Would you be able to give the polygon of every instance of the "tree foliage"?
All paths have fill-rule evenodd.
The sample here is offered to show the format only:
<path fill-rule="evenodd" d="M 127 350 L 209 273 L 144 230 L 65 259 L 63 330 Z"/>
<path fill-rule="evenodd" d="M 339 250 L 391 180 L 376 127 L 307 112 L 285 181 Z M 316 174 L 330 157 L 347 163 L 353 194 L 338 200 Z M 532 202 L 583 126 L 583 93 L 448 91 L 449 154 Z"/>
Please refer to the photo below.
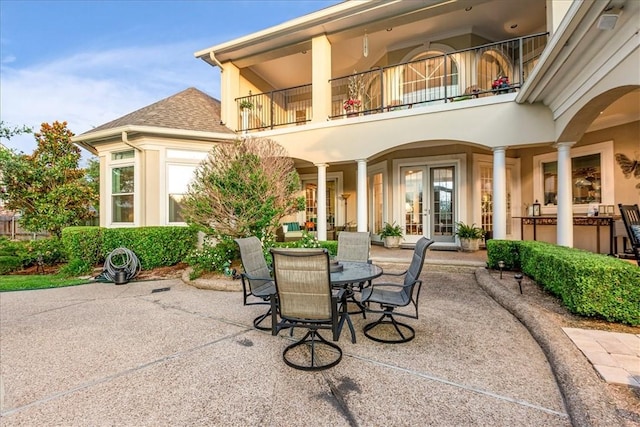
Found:
<path fill-rule="evenodd" d="M 230 143 L 216 145 L 210 152 L 207 160 L 200 166 L 183 202 L 183 214 L 187 222 L 197 226 L 207 234 L 217 238 L 233 238 L 254 235 L 262 239 L 271 239 L 274 235 L 280 219 L 284 216 L 299 211 L 304 207 L 304 199 L 299 196 L 300 188 L 300 180 L 292 161 L 285 149 L 273 141 L 267 139 L 250 138 Z"/>
<path fill-rule="evenodd" d="M 9 140 L 14 136 L 20 135 L 26 133 L 32 133 L 33 131 L 31 128 L 25 125 L 21 127 L 15 126 L 11 127 L 6 123 L 4 121 L 0 121 L 0 138 L 3 138 Z"/>
<path fill-rule="evenodd" d="M 74 225 L 81 225 L 94 214 L 89 209 L 97 203 L 97 195 L 85 178 L 85 171 L 79 168 L 80 150 L 70 140 L 73 134 L 67 127 L 67 122 L 56 122 L 52 124 L 43 123 L 39 133 L 33 134 L 38 144 L 32 155 L 18 154 L 11 150 L 0 150 L 0 170 L 3 171 L 0 184 L 4 192 L 5 208 L 21 212 L 20 222 L 23 228 L 31 232 L 46 231 L 59 238 L 64 227 Z"/>

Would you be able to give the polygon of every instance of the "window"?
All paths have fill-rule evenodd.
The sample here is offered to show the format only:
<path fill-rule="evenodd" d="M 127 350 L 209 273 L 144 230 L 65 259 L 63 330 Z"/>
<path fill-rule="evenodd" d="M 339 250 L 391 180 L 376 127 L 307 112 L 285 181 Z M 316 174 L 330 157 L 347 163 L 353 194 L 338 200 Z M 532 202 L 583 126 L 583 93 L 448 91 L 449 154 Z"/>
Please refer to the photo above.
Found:
<path fill-rule="evenodd" d="M 601 155 L 598 153 L 585 156 L 576 157 L 572 158 L 572 196 L 573 204 L 602 203 L 601 190 Z M 543 205 L 557 205 L 557 162 L 542 162 L 544 194 Z"/>
<path fill-rule="evenodd" d="M 572 202 L 577 213 L 587 212 L 589 204 L 613 204 L 613 143 L 611 141 L 602 143 L 571 149 L 571 176 Z M 555 213 L 557 208 L 558 176 L 557 152 L 534 156 L 534 197 L 542 204 L 542 213 Z"/>
<path fill-rule="evenodd" d="M 112 168 L 111 181 L 112 179 L 112 222 L 117 223 L 134 223 L 134 165 L 118 167 Z"/>
<path fill-rule="evenodd" d="M 167 223 L 184 223 L 184 219 L 182 215 L 182 201 L 188 189 L 189 185 L 194 178 L 196 170 L 201 161 L 205 160 L 207 156 L 206 152 L 189 151 L 183 150 L 167 149 L 167 156 L 168 159 L 166 173 L 167 205 Z"/>
<path fill-rule="evenodd" d="M 331 230 L 335 227 L 336 205 L 337 201 L 336 190 L 336 182 L 332 180 L 328 180 L 326 184 L 326 198 L 327 230 Z M 317 222 L 317 183 L 307 182 L 303 185 L 305 192 L 305 197 L 306 201 L 305 206 L 306 221 Z"/>

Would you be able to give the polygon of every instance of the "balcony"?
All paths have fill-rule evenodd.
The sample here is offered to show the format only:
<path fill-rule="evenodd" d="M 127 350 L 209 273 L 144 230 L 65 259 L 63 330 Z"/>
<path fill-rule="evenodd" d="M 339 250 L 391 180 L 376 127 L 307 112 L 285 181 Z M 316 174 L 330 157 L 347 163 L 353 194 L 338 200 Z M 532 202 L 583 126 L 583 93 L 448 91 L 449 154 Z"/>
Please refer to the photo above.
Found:
<path fill-rule="evenodd" d="M 517 91 L 524 84 L 537 62 L 547 42 L 547 33 L 542 33 L 433 56 L 426 56 L 409 62 L 382 67 L 330 80 L 331 94 L 331 115 L 326 119 L 339 120 L 361 115 L 380 114 L 398 110 L 459 101 Z M 240 131 L 257 131 L 289 126 L 303 125 L 312 120 L 312 84 L 299 86 L 236 98 L 239 117 Z M 355 103 L 360 108 L 346 108 Z M 507 77 L 500 82 L 496 81 L 502 77 Z"/>

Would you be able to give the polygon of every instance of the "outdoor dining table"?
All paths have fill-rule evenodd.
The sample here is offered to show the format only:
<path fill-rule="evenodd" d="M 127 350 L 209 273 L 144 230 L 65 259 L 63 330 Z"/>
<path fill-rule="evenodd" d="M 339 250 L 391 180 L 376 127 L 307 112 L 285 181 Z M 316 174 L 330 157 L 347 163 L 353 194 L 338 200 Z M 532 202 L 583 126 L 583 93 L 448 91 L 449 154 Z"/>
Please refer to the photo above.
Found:
<path fill-rule="evenodd" d="M 354 298 L 352 285 L 355 283 L 361 283 L 369 281 L 382 275 L 384 269 L 374 264 L 366 262 L 340 261 L 339 265 L 343 267 L 338 271 L 331 271 L 331 285 L 336 288 L 346 288 L 346 297 L 352 300 L 359 308 L 358 312 L 347 313 L 346 320 L 353 335 L 352 342 L 356 343 L 353 325 L 348 314 L 360 313 L 364 313 L 364 307 Z"/>

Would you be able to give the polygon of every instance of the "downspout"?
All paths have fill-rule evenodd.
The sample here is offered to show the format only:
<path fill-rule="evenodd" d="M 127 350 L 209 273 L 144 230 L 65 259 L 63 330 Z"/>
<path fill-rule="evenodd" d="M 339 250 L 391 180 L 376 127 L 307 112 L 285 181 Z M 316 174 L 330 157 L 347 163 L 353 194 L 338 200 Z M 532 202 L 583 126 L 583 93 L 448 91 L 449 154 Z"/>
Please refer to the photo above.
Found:
<path fill-rule="evenodd" d="M 214 52 L 212 51 L 210 52 L 209 53 L 209 57 L 212 62 L 217 66 L 220 68 L 221 72 L 225 71 L 224 70 L 222 64 L 215 56 Z"/>
<path fill-rule="evenodd" d="M 126 131 L 122 131 L 121 136 L 122 141 L 123 143 L 139 152 L 143 152 L 141 151 L 143 150 L 138 147 L 129 142 L 128 137 L 128 135 Z"/>

